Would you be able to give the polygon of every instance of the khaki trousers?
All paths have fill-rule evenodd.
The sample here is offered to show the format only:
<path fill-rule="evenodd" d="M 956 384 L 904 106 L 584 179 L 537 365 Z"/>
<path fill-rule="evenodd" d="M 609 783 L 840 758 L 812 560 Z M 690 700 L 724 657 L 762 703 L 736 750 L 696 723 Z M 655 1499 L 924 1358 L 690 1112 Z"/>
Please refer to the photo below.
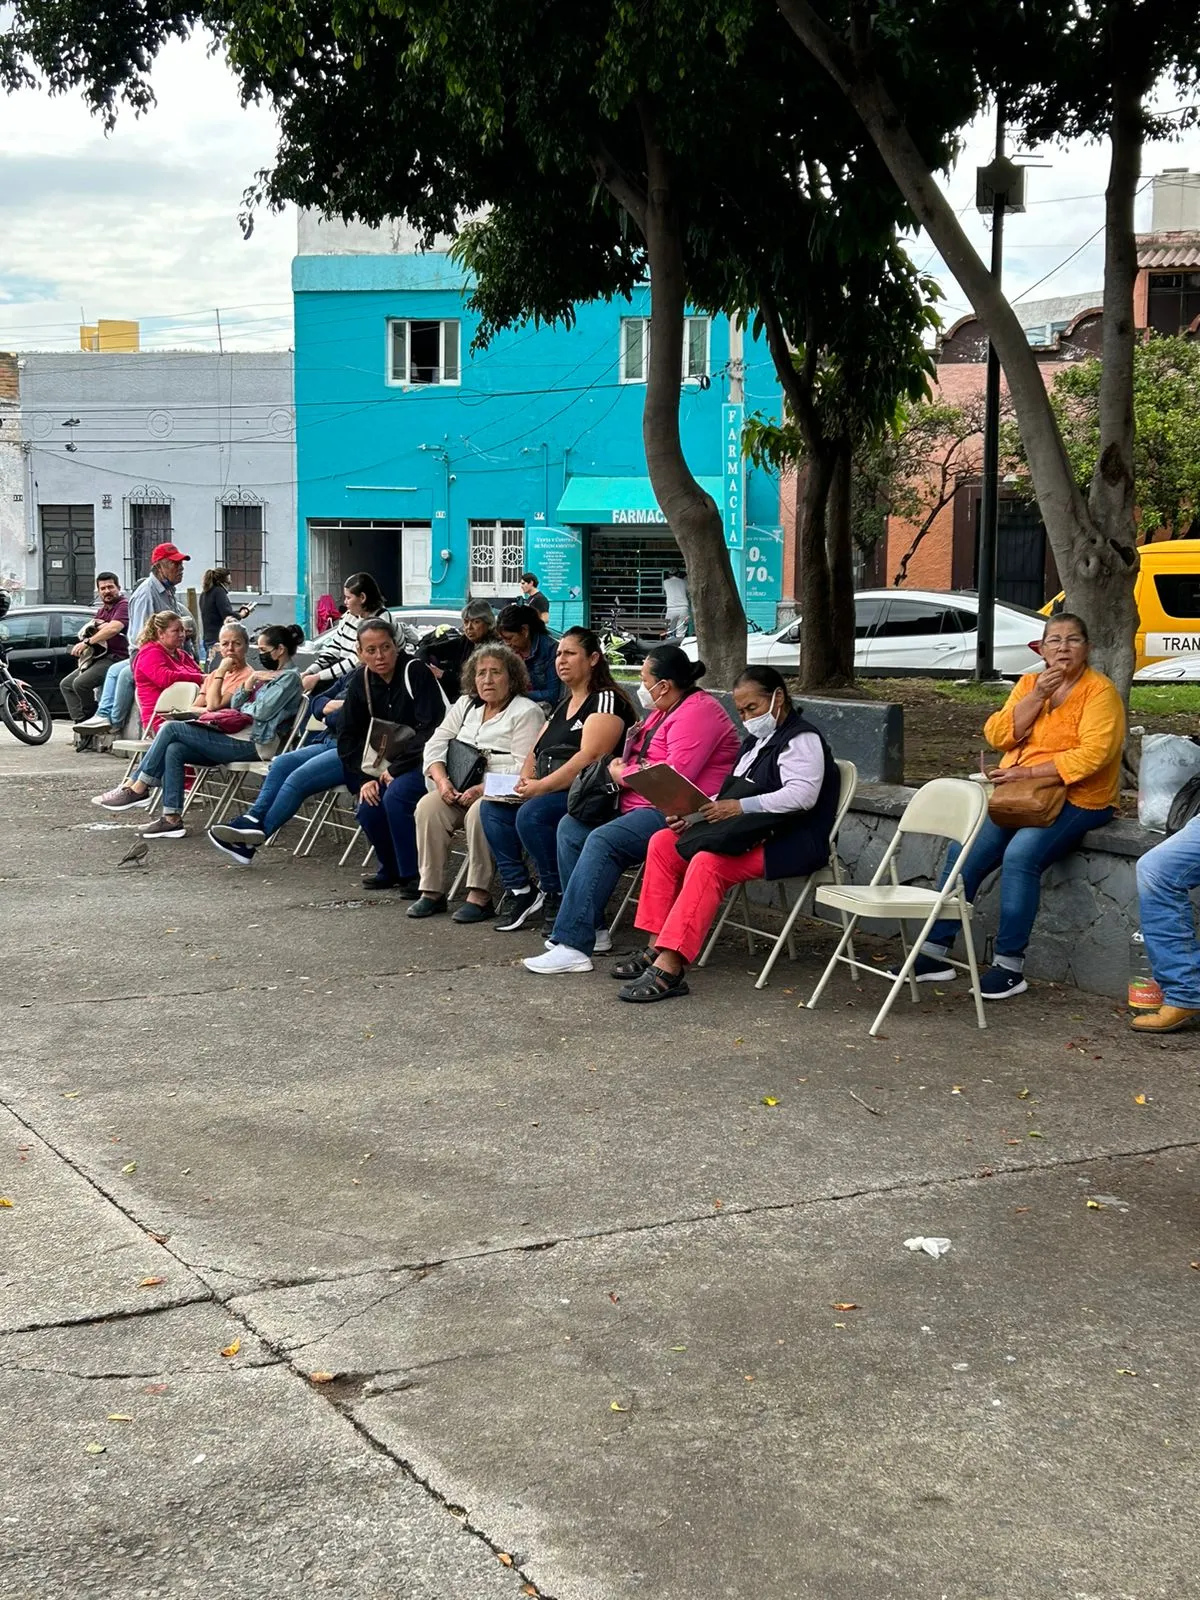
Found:
<path fill-rule="evenodd" d="M 419 866 L 419 884 L 423 894 L 438 895 L 446 892 L 446 866 L 454 836 L 461 827 L 465 832 L 468 860 L 466 883 L 468 889 L 489 890 L 495 873 L 495 862 L 483 831 L 481 805 L 477 802 L 466 811 L 460 806 L 447 804 L 436 792 L 428 792 L 417 804 L 414 815 Z"/>

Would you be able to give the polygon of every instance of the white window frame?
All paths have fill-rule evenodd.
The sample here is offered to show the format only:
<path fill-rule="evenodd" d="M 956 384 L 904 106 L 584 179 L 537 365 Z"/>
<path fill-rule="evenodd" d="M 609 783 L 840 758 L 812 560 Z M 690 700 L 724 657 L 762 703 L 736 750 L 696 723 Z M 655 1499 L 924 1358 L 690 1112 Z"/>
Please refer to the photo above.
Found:
<path fill-rule="evenodd" d="M 462 370 L 462 332 L 460 319 L 416 318 L 386 318 L 385 329 L 385 384 L 390 387 L 425 389 L 460 385 Z M 439 329 L 437 376 L 432 381 L 414 380 L 411 376 L 411 339 L 409 331 L 413 323 L 437 324 Z M 404 358 L 402 371 L 398 373 L 395 361 L 395 329 L 404 328 Z M 452 343 L 455 357 L 453 376 L 446 376 L 447 329 L 453 329 Z"/>
<path fill-rule="evenodd" d="M 514 519 L 472 519 L 468 525 L 469 553 L 469 594 L 487 597 L 511 593 L 517 589 L 524 564 L 525 523 Z M 478 558 L 486 551 L 488 556 L 483 561 Z"/>
<path fill-rule="evenodd" d="M 650 318 L 624 317 L 620 319 L 619 344 L 619 382 L 623 384 L 646 384 L 650 352 Z M 682 350 L 681 375 L 682 382 L 695 382 L 710 375 L 711 337 L 711 317 L 690 314 L 685 318 Z M 631 371 L 629 360 L 629 329 L 635 326 L 641 329 L 641 361 L 638 371 Z M 702 329 L 702 353 L 699 363 L 692 362 L 692 333 L 695 328 Z"/>

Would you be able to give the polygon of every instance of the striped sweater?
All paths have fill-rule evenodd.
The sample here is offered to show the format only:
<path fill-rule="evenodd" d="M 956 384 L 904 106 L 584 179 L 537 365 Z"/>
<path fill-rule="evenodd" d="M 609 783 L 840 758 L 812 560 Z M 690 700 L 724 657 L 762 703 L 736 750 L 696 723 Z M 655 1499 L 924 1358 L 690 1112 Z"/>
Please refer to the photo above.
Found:
<path fill-rule="evenodd" d="M 359 665 L 357 631 L 362 618 L 346 614 L 334 627 L 321 637 L 321 641 L 312 663 L 305 671 L 317 675 L 317 691 L 356 670 Z M 390 620 L 386 611 L 371 614 Z"/>

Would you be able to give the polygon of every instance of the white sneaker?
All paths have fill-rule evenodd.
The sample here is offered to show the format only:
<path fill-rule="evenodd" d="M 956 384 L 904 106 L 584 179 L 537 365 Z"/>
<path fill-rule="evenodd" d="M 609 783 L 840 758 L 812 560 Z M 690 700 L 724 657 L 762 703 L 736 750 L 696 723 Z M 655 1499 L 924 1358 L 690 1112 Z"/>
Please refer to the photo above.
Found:
<path fill-rule="evenodd" d="M 594 954 L 606 954 L 612 952 L 613 944 L 611 934 L 608 927 L 595 929 L 594 942 Z"/>
<path fill-rule="evenodd" d="M 526 969 L 537 974 L 550 975 L 590 972 L 594 970 L 592 960 L 581 951 L 567 946 L 556 945 L 543 955 L 524 959 L 523 964 Z"/>

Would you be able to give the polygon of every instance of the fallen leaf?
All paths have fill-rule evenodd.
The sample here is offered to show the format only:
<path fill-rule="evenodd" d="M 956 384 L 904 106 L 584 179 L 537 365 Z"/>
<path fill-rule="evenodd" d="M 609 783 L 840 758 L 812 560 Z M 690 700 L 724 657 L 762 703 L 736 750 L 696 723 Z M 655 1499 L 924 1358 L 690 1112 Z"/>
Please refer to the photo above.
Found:
<path fill-rule="evenodd" d="M 1191 1269 L 1200 1271 L 1200 1261 L 1191 1261 L 1189 1265 Z"/>
<path fill-rule="evenodd" d="M 505 1552 L 498 1552 L 498 1559 L 500 1563 L 509 1567 L 513 1567 L 513 1559 L 511 1555 Z"/>
<path fill-rule="evenodd" d="M 962 1085 L 953 1085 L 950 1092 L 954 1095 L 961 1095 L 962 1091 Z"/>
<path fill-rule="evenodd" d="M 121 1171 L 125 1174 L 131 1174 L 135 1172 L 137 1168 L 137 1164 L 136 1161 L 130 1161 L 122 1166 Z"/>
<path fill-rule="evenodd" d="M 133 1420 L 132 1416 L 128 1414 L 118 1413 L 112 1413 L 107 1415 L 108 1422 L 129 1422 Z"/>
<path fill-rule="evenodd" d="M 536 1597 L 538 1592 L 532 1584 L 528 1583 L 522 1586 L 521 1593 L 526 1596 Z"/>
<path fill-rule="evenodd" d="M 152 1287 L 160 1285 L 166 1280 L 160 1276 L 148 1276 L 139 1281 L 138 1287 Z"/>
<path fill-rule="evenodd" d="M 10 1209 L 14 1207 L 14 1203 L 9 1197 L 0 1197 L 0 1208 L 8 1208 Z"/>
<path fill-rule="evenodd" d="M 1118 1368 L 1117 1371 L 1119 1375 L 1135 1376 L 1139 1375 L 1135 1369 Z"/>
<path fill-rule="evenodd" d="M 675 1353 L 682 1353 L 686 1351 L 688 1347 L 684 1346 L 677 1346 L 673 1347 L 670 1347 L 671 1351 Z M 1193 1266 L 1200 1266 L 1200 1263 L 1192 1263 Z"/>
<path fill-rule="evenodd" d="M 144 1391 L 146 1394 L 157 1395 L 168 1392 L 169 1385 L 165 1383 L 155 1383 L 145 1386 Z"/>
<path fill-rule="evenodd" d="M 619 1297 L 616 1292 L 610 1291 L 609 1296 L 610 1301 L 614 1304 L 619 1303 Z"/>
<path fill-rule="evenodd" d="M 93 1455 L 97 1455 L 105 1452 L 106 1448 L 103 1444 L 94 1441 L 87 1443 L 84 1447 L 84 1452 Z"/>
<path fill-rule="evenodd" d="M 327 1384 L 335 1381 L 336 1374 L 326 1371 L 314 1371 L 309 1374 L 310 1383 L 319 1384 Z"/>
<path fill-rule="evenodd" d="M 1027 1136 L 1030 1138 L 1040 1138 L 1044 1137 L 1041 1131 L 1034 1129 L 1033 1130 L 1029 1130 Z"/>
<path fill-rule="evenodd" d="M 240 1337 L 235 1337 L 229 1345 L 222 1349 L 220 1353 L 223 1358 L 231 1358 L 237 1355 L 240 1349 Z"/>
<path fill-rule="evenodd" d="M 1030 1208 L 1027 1206 L 1019 1206 L 1014 1208 L 1014 1214 L 1023 1214 L 1028 1212 Z"/>
<path fill-rule="evenodd" d="M 1138 1094 L 1133 1097 L 1134 1105 L 1143 1106 L 1147 1104 L 1147 1098 L 1145 1094 Z"/>
<path fill-rule="evenodd" d="M 753 1383 L 755 1379 L 754 1375 L 750 1374 L 744 1374 L 744 1380 L 748 1383 Z"/>
<path fill-rule="evenodd" d="M 1015 1096 L 1019 1099 L 1024 1100 L 1028 1098 L 1031 1092 L 1028 1088 L 1024 1088 L 1017 1092 Z"/>
<path fill-rule="evenodd" d="M 1088 1199 L 1086 1202 L 1087 1208 L 1092 1209 L 1103 1209 L 1102 1203 L 1093 1199 Z"/>
<path fill-rule="evenodd" d="M 628 1411 L 629 1408 L 621 1405 L 618 1402 L 614 1401 L 610 1403 L 610 1410 L 619 1413 Z"/>
<path fill-rule="evenodd" d="M 769 1096 L 763 1096 L 761 1102 L 762 1104 L 769 1107 L 773 1107 L 778 1105 L 779 1101 L 777 1097 Z"/>
<path fill-rule="evenodd" d="M 78 1099 L 81 1093 L 80 1091 L 66 1091 L 62 1093 L 62 1098 L 71 1100 Z"/>
<path fill-rule="evenodd" d="M 832 1304 L 832 1308 L 839 1312 L 844 1312 L 860 1308 L 856 1302 L 837 1302 Z"/>
<path fill-rule="evenodd" d="M 717 1210 L 721 1209 L 723 1206 L 723 1201 L 719 1198 L 712 1201 L 713 1208 Z"/>

